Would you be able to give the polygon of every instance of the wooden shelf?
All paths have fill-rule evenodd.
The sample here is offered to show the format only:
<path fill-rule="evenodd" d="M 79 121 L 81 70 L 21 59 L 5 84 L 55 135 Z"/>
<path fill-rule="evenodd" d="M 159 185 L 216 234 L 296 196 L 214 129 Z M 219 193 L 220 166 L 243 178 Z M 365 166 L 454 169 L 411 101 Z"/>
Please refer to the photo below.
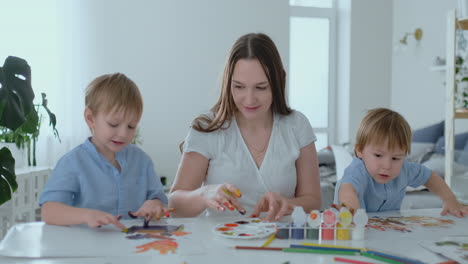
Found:
<path fill-rule="evenodd" d="M 455 118 L 462 119 L 467 119 L 468 117 L 468 109 L 456 109 L 455 112 Z"/>
<path fill-rule="evenodd" d="M 458 27 L 464 30 L 468 30 L 468 17 L 464 17 L 466 18 L 462 18 L 458 19 Z"/>

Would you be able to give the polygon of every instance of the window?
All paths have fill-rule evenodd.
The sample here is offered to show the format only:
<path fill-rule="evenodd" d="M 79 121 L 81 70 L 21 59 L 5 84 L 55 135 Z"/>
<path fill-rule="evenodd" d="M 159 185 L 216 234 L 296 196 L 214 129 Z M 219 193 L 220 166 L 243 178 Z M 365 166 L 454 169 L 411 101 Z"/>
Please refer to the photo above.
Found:
<path fill-rule="evenodd" d="M 290 17 L 289 88 L 289 101 L 292 108 L 300 111 L 306 115 L 310 122 L 317 136 L 316 148 L 319 150 L 331 144 L 329 141 L 334 139 L 334 114 L 334 101 L 335 59 L 335 11 L 332 0 L 290 0 Z"/>

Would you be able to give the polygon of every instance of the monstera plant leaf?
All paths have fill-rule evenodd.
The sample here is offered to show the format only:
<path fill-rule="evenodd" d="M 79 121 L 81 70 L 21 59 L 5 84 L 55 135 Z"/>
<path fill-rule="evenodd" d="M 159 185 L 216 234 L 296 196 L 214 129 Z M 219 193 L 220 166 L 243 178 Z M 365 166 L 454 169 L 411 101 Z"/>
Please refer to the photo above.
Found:
<path fill-rule="evenodd" d="M 37 129 L 38 116 L 33 103 L 34 97 L 34 93 L 31 84 L 31 69 L 27 62 L 23 59 L 17 57 L 9 56 L 5 61 L 3 67 L 0 67 L 0 127 L 5 127 L 14 130 L 20 128 L 27 133 L 35 133 Z M 8 148 L 5 147 L 0 150 L 0 205 L 11 199 L 12 192 L 16 191 L 17 187 L 16 176 L 14 168 L 15 161 Z"/>
<path fill-rule="evenodd" d="M 9 56 L 5 61 L 4 66 L 0 68 L 0 82 L 1 86 L 0 93 L 0 125 L 8 128 L 12 130 L 15 130 L 24 124 L 29 119 L 34 120 L 34 116 L 37 116 L 34 106 L 34 93 L 31 84 L 31 69 L 27 62 L 23 59 L 17 57 Z M 36 132 L 35 131 L 24 131 L 30 133 Z"/>
<path fill-rule="evenodd" d="M 0 151 L 0 205 L 10 200 L 12 196 L 12 193 L 16 191 L 18 187 L 16 180 L 15 169 L 15 161 L 9 149 L 4 146 Z"/>

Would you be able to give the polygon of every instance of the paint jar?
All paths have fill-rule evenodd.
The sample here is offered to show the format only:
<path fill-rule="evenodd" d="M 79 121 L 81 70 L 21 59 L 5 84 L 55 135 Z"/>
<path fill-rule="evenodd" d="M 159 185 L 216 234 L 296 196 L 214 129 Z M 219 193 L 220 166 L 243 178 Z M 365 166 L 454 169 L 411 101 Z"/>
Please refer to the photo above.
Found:
<path fill-rule="evenodd" d="M 340 223 L 337 223 L 336 226 L 336 239 L 339 240 L 350 240 L 350 229 L 348 228 L 343 228 Z"/>
<path fill-rule="evenodd" d="M 321 230 L 322 240 L 334 240 L 335 236 L 335 229 L 333 224 L 333 226 L 329 226 L 323 223 L 321 225 Z"/>
<path fill-rule="evenodd" d="M 290 237 L 291 223 L 278 222 L 277 225 L 277 229 L 276 238 L 285 239 L 291 238 Z"/>
<path fill-rule="evenodd" d="M 296 239 L 304 239 L 304 234 L 305 232 L 304 225 L 292 225 L 291 230 L 291 238 Z"/>
<path fill-rule="evenodd" d="M 317 227 L 313 227 L 307 226 L 306 229 L 306 238 L 309 239 L 314 240 L 318 240 L 319 238 L 319 228 Z"/>
<path fill-rule="evenodd" d="M 365 238 L 365 227 L 354 227 L 352 230 L 352 240 L 364 240 Z"/>

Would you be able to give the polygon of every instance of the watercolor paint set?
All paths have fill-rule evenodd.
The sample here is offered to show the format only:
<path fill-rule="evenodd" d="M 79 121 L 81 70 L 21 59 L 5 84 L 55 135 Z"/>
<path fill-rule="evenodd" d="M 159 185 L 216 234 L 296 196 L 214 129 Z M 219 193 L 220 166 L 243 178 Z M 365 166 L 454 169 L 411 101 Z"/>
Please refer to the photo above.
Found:
<path fill-rule="evenodd" d="M 276 237 L 282 239 L 298 239 L 321 240 L 363 240 L 365 237 L 365 227 L 368 221 L 368 216 L 364 209 L 358 209 L 354 215 L 351 212 L 348 208 L 342 206 L 339 210 L 334 207 L 327 209 L 321 214 L 318 210 L 314 210 L 307 214 L 306 214 L 302 207 L 296 207 L 291 215 L 292 219 L 292 222 L 278 222 Z"/>
<path fill-rule="evenodd" d="M 259 218 L 248 218 L 248 219 L 231 222 L 220 224 L 215 226 L 214 231 L 217 234 L 223 237 L 229 238 L 242 239 L 252 239 L 263 238 L 269 236 L 273 234 L 277 231 L 277 226 L 275 223 L 265 222 Z"/>

